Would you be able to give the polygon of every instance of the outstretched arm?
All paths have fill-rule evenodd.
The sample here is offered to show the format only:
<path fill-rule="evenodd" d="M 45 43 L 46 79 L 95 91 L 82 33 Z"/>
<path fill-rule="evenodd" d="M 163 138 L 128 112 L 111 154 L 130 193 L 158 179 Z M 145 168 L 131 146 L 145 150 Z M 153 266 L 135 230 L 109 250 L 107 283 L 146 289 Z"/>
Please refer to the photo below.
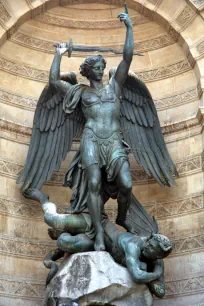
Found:
<path fill-rule="evenodd" d="M 126 38 L 124 47 L 123 52 L 123 58 L 116 71 L 115 76 L 115 81 L 118 83 L 119 87 L 122 87 L 125 81 L 128 74 L 129 69 L 132 59 L 134 47 L 134 41 L 132 27 L 132 23 L 130 18 L 128 14 L 124 13 L 122 13 L 117 17 L 119 17 L 121 22 L 122 20 L 125 24 L 127 29 L 126 34 Z"/>
<path fill-rule="evenodd" d="M 72 85 L 67 82 L 61 80 L 60 77 L 60 67 L 62 55 L 66 52 L 67 52 L 66 43 L 61 43 L 57 46 L 56 50 L 52 65 L 50 70 L 49 79 L 49 83 L 55 87 L 56 89 L 65 94 L 72 86 Z"/>

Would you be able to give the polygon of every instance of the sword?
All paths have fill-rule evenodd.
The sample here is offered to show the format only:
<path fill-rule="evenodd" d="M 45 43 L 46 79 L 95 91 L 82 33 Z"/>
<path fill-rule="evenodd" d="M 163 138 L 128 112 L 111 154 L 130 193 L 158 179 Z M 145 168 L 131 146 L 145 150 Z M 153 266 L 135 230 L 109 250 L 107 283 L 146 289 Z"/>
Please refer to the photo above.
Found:
<path fill-rule="evenodd" d="M 71 57 L 71 55 L 73 51 L 84 52 L 102 52 L 100 53 L 107 52 L 111 52 L 115 54 L 123 54 L 123 51 L 121 51 L 111 48 L 103 48 L 95 46 L 81 46 L 73 45 L 73 42 L 71 38 L 69 42 L 70 43 L 66 43 L 65 48 L 67 48 L 68 53 L 68 57 Z M 124 0 L 124 3 L 125 13 L 128 14 L 128 8 L 126 3 Z M 133 55 L 141 56 L 145 56 L 144 55 L 138 52 L 133 52 Z M 57 47 L 58 47 L 58 44 L 55 44 L 52 46 Z"/>
<path fill-rule="evenodd" d="M 68 57 L 71 57 L 71 55 L 73 51 L 84 52 L 102 52 L 100 53 L 107 52 L 111 52 L 115 54 L 123 54 L 123 51 L 116 50 L 112 48 L 103 48 L 95 46 L 81 46 L 73 45 L 73 42 L 71 38 L 69 41 L 69 43 L 66 43 L 65 48 L 67 48 L 68 53 Z M 133 55 L 141 56 L 145 56 L 144 55 L 138 52 L 134 52 Z M 55 44 L 52 46 L 57 47 L 59 46 L 59 44 Z"/>

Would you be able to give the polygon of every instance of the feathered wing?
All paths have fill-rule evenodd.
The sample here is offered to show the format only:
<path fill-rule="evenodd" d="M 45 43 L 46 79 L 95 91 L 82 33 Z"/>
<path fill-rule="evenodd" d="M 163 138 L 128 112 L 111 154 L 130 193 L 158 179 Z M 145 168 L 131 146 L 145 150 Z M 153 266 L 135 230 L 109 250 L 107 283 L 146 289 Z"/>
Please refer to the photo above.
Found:
<path fill-rule="evenodd" d="M 27 159 L 25 165 L 16 183 L 20 183 L 24 182 L 21 188 L 22 193 L 29 188 L 41 189 L 44 182 L 50 180 L 54 170 L 59 170 L 62 160 L 64 160 L 71 147 L 73 139 L 80 137 L 80 133 L 82 132 L 85 119 L 79 106 L 69 115 L 65 114 L 63 107 L 63 103 L 64 95 L 58 91 L 52 86 L 48 84 L 45 87 L 38 101 L 34 117 L 32 133 Z M 77 82 L 75 74 L 71 73 L 61 74 L 61 79 L 68 82 L 74 86 Z"/>
<path fill-rule="evenodd" d="M 175 183 L 173 175 L 178 176 L 178 174 L 174 164 L 168 152 L 161 129 L 156 109 L 150 93 L 143 81 L 138 78 L 135 73 L 130 71 L 122 90 L 121 116 L 120 118 L 121 128 L 124 139 L 130 146 L 136 160 L 144 169 L 146 173 L 150 176 L 152 175 L 161 186 L 169 186 Z"/>
<path fill-rule="evenodd" d="M 156 220 L 148 214 L 148 213 L 145 209 L 134 196 L 132 193 L 132 195 L 131 202 L 127 212 L 125 223 L 126 222 L 131 225 L 131 230 L 130 230 L 133 234 L 137 234 L 139 236 L 146 237 L 150 237 L 152 233 L 153 234 L 158 233 L 158 228 Z"/>

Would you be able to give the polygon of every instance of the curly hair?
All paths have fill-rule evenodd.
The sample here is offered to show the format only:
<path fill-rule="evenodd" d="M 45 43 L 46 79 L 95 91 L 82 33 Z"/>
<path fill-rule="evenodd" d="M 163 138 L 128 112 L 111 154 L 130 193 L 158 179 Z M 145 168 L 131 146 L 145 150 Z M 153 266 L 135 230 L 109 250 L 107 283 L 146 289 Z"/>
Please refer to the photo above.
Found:
<path fill-rule="evenodd" d="M 172 241 L 167 238 L 166 236 L 159 234 L 153 234 L 152 238 L 159 243 L 160 247 L 161 247 L 162 251 L 164 251 L 166 257 L 169 253 L 171 253 L 173 245 L 172 247 Z"/>
<path fill-rule="evenodd" d="M 90 55 L 92 56 L 88 56 L 82 64 L 81 64 L 79 69 L 81 74 L 89 79 L 89 72 L 93 65 L 101 60 L 104 65 L 106 68 L 106 60 L 102 57 L 104 56 L 98 55 Z"/>

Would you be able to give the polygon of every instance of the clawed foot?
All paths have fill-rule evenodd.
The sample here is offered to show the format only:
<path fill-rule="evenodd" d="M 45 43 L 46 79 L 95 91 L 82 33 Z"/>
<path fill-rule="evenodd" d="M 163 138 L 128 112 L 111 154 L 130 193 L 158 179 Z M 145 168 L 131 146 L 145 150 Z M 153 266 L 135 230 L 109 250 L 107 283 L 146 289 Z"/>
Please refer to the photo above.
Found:
<path fill-rule="evenodd" d="M 95 238 L 95 240 L 94 247 L 95 251 L 105 251 L 104 236 L 104 234 L 102 233 L 98 233 Z"/>
<path fill-rule="evenodd" d="M 23 194 L 25 198 L 31 199 L 41 203 L 41 204 L 45 203 L 49 198 L 48 195 L 45 194 L 38 190 L 33 188 L 30 188 L 25 191 L 24 192 Z"/>

